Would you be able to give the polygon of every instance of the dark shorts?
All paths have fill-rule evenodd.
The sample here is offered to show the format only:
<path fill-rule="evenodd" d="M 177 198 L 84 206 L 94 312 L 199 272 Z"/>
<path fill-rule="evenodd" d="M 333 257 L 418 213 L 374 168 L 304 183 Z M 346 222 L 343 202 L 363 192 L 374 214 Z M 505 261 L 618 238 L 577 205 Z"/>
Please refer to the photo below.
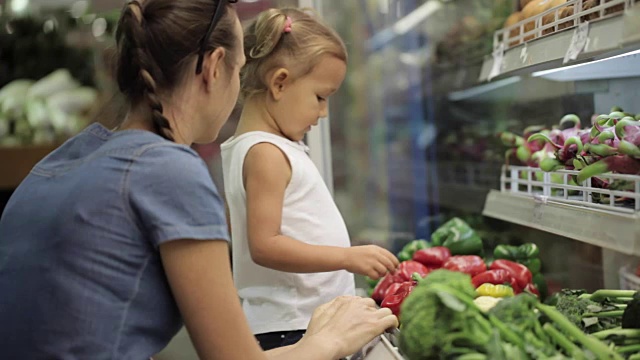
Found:
<path fill-rule="evenodd" d="M 268 350 L 286 346 L 292 345 L 296 343 L 302 338 L 306 331 L 307 330 L 295 330 L 293 331 L 275 332 L 259 334 L 255 335 L 255 336 L 263 350 Z"/>

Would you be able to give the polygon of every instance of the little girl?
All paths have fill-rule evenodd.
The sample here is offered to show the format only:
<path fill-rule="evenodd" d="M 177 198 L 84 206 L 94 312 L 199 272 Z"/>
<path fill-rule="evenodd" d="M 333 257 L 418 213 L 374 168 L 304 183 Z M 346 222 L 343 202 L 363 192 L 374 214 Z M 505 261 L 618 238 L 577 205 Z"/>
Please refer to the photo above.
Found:
<path fill-rule="evenodd" d="M 247 62 L 241 74 L 241 89 L 244 100 L 243 110 L 235 135 L 222 145 L 223 170 L 226 196 L 229 208 L 232 236 L 234 276 L 245 313 L 252 329 L 264 350 L 296 343 L 304 333 L 314 308 L 338 296 L 355 294 L 353 273 L 378 278 L 397 267 L 398 261 L 389 251 L 374 245 L 352 247 L 344 221 L 317 169 L 307 154 L 308 149 L 301 141 L 306 133 L 322 118 L 327 116 L 327 99 L 338 89 L 345 77 L 347 56 L 345 46 L 337 34 L 314 17 L 298 9 L 271 9 L 260 14 L 245 32 L 244 46 Z"/>

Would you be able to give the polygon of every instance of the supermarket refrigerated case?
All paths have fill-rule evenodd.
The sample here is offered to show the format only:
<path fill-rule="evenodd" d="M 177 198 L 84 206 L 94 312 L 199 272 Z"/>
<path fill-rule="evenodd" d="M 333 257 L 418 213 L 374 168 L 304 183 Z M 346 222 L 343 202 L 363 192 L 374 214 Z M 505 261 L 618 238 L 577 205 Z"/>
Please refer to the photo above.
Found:
<path fill-rule="evenodd" d="M 633 174 L 600 175 L 576 183 L 580 168 L 569 164 L 546 173 L 535 160 L 508 147 L 499 135 L 535 130 L 537 125 L 552 131 L 566 114 L 576 114 L 583 129 L 591 127 L 598 114 L 609 114 L 615 105 L 632 115 L 640 111 L 640 4 L 634 0 L 589 1 L 573 0 L 539 11 L 535 16 L 502 29 L 510 15 L 521 10 L 519 2 L 506 0 L 482 1 L 461 0 L 445 1 L 364 0 L 345 2 L 315 1 L 325 19 L 338 30 L 347 44 L 350 58 L 347 77 L 341 90 L 330 100 L 330 137 L 325 135 L 311 149 L 331 156 L 332 184 L 336 200 L 348 225 L 354 243 L 378 243 L 396 252 L 410 239 L 428 239 L 434 229 L 455 215 L 465 220 L 482 235 L 487 250 L 501 244 L 537 243 L 541 250 L 542 269 L 551 293 L 566 287 L 593 290 L 601 288 L 639 289 L 640 279 L 634 274 L 640 254 L 640 177 L 634 167 Z"/>

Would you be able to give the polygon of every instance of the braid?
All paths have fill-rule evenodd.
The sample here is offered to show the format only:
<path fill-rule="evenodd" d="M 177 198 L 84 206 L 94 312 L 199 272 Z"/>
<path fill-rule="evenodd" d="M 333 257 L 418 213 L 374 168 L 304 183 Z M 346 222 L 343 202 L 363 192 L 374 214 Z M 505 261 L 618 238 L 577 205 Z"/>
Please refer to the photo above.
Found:
<path fill-rule="evenodd" d="M 151 118 L 155 132 L 166 139 L 173 141 L 173 139 L 170 123 L 163 113 L 163 107 L 157 92 L 157 78 L 162 84 L 162 72 L 158 65 L 151 58 L 146 50 L 146 34 L 144 28 L 144 17 L 142 5 L 138 1 L 134 0 L 127 4 L 122 16 L 117 37 L 120 38 L 123 34 L 119 31 L 124 31 L 124 41 L 122 43 L 121 51 L 129 54 L 129 62 L 133 65 L 129 72 L 121 73 L 120 76 L 132 76 L 139 80 L 129 89 L 120 89 L 135 97 L 142 95 L 150 107 L 152 115 Z M 126 82 L 118 81 L 122 84 Z"/>
<path fill-rule="evenodd" d="M 170 124 L 167 118 L 163 114 L 163 107 L 161 102 L 156 93 L 156 85 L 155 81 L 149 72 L 149 71 L 141 67 L 140 75 L 144 82 L 146 88 L 145 93 L 146 98 L 152 111 L 152 120 L 154 129 L 158 134 L 167 139 L 173 141 Z"/>

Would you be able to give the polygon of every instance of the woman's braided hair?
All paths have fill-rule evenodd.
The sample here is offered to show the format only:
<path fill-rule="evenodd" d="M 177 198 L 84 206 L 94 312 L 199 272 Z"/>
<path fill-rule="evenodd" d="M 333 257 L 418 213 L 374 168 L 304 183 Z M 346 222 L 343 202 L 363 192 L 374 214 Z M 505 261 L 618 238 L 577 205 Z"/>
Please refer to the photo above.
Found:
<path fill-rule="evenodd" d="M 146 0 L 142 2 L 135 0 L 124 5 L 116 32 L 116 39 L 118 44 L 117 67 L 116 71 L 118 85 L 121 92 L 128 97 L 130 104 L 134 106 L 145 101 L 151 109 L 151 118 L 154 129 L 157 134 L 169 140 L 173 140 L 172 130 L 169 122 L 164 114 L 160 94 L 168 92 L 181 82 L 187 71 L 195 71 L 195 57 L 199 49 L 200 41 L 206 32 L 218 2 L 227 0 L 193 0 L 187 1 L 165 0 Z M 220 47 L 233 51 L 241 51 L 237 48 L 238 40 L 234 31 L 235 19 L 229 6 L 223 6 L 224 14 L 206 43 L 208 52 Z M 227 65 L 232 66 L 232 56 L 226 56 Z"/>

